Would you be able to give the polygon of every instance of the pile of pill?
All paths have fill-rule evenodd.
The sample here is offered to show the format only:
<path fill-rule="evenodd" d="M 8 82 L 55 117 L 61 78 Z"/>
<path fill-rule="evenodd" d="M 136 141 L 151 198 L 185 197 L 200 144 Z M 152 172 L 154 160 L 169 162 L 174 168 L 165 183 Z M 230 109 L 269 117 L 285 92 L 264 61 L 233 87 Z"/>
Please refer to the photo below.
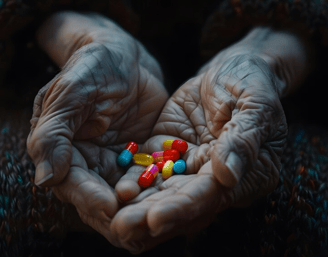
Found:
<path fill-rule="evenodd" d="M 138 182 L 139 186 L 145 188 L 150 186 L 150 185 L 157 176 L 158 172 L 162 172 L 163 179 L 166 179 L 172 176 L 173 172 L 179 174 L 183 173 L 186 169 L 186 164 L 184 160 L 180 159 L 180 155 L 185 153 L 188 148 L 188 143 L 182 140 L 165 140 L 163 144 L 163 151 L 155 152 L 151 155 L 143 153 L 138 153 L 138 145 L 134 142 L 129 142 L 119 156 L 118 155 L 117 161 L 118 165 L 123 167 L 128 165 L 133 159 L 135 164 L 143 165 L 147 167 L 144 172 L 140 176 Z"/>

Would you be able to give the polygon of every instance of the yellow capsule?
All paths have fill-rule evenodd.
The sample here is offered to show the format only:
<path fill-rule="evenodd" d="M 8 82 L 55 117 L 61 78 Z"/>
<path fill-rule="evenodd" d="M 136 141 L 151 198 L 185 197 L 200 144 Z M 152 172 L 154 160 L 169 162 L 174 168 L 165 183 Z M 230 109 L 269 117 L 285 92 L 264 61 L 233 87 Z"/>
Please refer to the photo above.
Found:
<path fill-rule="evenodd" d="M 172 175 L 173 171 L 173 167 L 174 163 L 172 160 L 168 160 L 168 162 L 167 160 L 162 170 L 162 175 L 163 179 L 167 179 L 168 178 Z"/>
<path fill-rule="evenodd" d="M 140 153 L 136 154 L 133 157 L 135 163 L 141 165 L 148 166 L 152 164 L 154 160 L 154 159 L 151 155 Z"/>
<path fill-rule="evenodd" d="M 167 150 L 171 149 L 172 145 L 172 143 L 175 141 L 173 140 L 165 140 L 163 144 L 163 150 Z"/>

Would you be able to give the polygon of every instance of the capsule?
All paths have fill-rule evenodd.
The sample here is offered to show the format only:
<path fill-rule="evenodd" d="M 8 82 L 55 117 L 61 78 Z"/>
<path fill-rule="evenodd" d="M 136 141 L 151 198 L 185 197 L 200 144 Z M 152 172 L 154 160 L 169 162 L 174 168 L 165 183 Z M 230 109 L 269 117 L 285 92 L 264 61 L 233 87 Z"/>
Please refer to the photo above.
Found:
<path fill-rule="evenodd" d="M 163 168 L 165 164 L 165 161 L 160 161 L 156 163 L 157 168 L 158 166 L 159 172 L 162 171 Z"/>
<path fill-rule="evenodd" d="M 163 148 L 164 152 L 166 150 L 172 149 L 171 146 L 172 148 L 172 143 L 176 140 L 165 140 L 163 143 Z"/>
<path fill-rule="evenodd" d="M 176 161 L 180 158 L 180 155 L 178 151 L 174 149 L 169 149 L 171 150 L 167 150 L 158 152 L 154 152 L 152 155 L 155 161 L 157 162 L 161 161 L 165 161 L 169 160 Z"/>
<path fill-rule="evenodd" d="M 139 154 L 135 154 L 133 157 L 135 165 L 136 164 L 147 166 L 151 165 L 154 161 L 154 159 L 151 155 L 140 153 Z"/>
<path fill-rule="evenodd" d="M 126 145 L 124 149 L 120 154 L 117 159 L 117 161 L 118 165 L 123 167 L 128 165 L 131 161 L 133 157 L 133 155 L 137 153 L 138 149 L 138 145 L 135 142 L 131 141 Z"/>
<path fill-rule="evenodd" d="M 182 159 L 180 159 L 176 161 L 173 166 L 173 170 L 174 172 L 179 174 L 185 172 L 186 168 L 186 164 L 184 160 Z"/>
<path fill-rule="evenodd" d="M 163 179 L 167 179 L 168 178 L 172 175 L 173 171 L 174 162 L 171 160 L 167 160 L 169 161 L 166 161 L 164 166 L 162 170 L 162 175 Z"/>
<path fill-rule="evenodd" d="M 149 186 L 153 182 L 156 177 L 158 173 L 158 169 L 156 165 L 152 164 L 146 168 L 146 169 L 140 176 L 138 180 L 138 182 L 139 186 L 145 188 Z"/>
<path fill-rule="evenodd" d="M 188 147 L 188 143 L 186 141 L 182 140 L 165 140 L 163 144 L 163 148 L 164 150 L 173 149 L 177 150 L 181 154 L 185 153 L 187 151 Z"/>
<path fill-rule="evenodd" d="M 133 155 L 137 153 L 138 151 L 138 147 L 137 143 L 136 143 L 132 141 L 128 143 L 124 149 L 129 150 Z"/>

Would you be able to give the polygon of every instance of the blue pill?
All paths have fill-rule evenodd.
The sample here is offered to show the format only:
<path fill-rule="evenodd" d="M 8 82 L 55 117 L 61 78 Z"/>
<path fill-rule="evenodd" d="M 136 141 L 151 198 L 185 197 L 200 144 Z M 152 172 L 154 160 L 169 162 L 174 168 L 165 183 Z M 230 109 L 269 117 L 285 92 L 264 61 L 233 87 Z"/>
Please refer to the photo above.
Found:
<path fill-rule="evenodd" d="M 128 165 L 131 161 L 133 157 L 133 155 L 130 151 L 125 149 L 125 150 L 122 151 L 118 157 L 117 160 L 118 165 L 123 167 Z"/>
<path fill-rule="evenodd" d="M 181 173 L 185 172 L 186 168 L 186 164 L 184 160 L 180 159 L 176 161 L 173 166 L 173 171 L 176 173 Z"/>

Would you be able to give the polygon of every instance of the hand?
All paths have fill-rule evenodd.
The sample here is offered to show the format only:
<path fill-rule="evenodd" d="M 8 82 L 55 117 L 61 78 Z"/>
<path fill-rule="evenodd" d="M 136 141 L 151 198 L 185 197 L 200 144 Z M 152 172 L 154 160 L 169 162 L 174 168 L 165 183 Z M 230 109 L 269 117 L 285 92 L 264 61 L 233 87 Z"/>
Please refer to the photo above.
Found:
<path fill-rule="evenodd" d="M 68 59 L 60 73 L 39 92 L 35 99 L 31 128 L 27 144 L 28 150 L 36 167 L 35 184 L 50 186 L 59 199 L 74 204 L 83 222 L 91 226 L 106 237 L 109 222 L 118 209 L 118 204 L 112 188 L 124 173 L 124 169 L 116 165 L 116 158 L 130 140 L 142 143 L 148 139 L 155 123 L 168 97 L 162 82 L 161 71 L 158 64 L 142 45 L 109 20 L 100 16 L 85 16 L 69 12 L 56 14 L 48 20 L 39 31 L 41 44 L 59 64 Z M 60 56 L 61 49 L 65 49 Z M 74 47 L 79 48 L 73 51 Z"/>
<path fill-rule="evenodd" d="M 163 182 L 160 174 L 155 178 L 154 186 L 142 191 L 137 182 L 139 176 L 145 167 L 132 166 L 116 185 L 115 189 L 121 201 L 126 202 L 127 206 L 123 208 L 114 216 L 110 228 L 112 241 L 116 246 L 125 248 L 135 254 L 149 249 L 175 235 L 193 233 L 209 225 L 217 213 L 231 206 L 245 206 L 274 189 L 278 181 L 281 156 L 287 133 L 287 125 L 276 87 L 279 82 L 269 68 L 267 63 L 259 56 L 239 55 L 227 59 L 211 67 L 207 66 L 200 74 L 186 82 L 168 101 L 153 131 L 153 137 L 144 144 L 142 152 L 150 153 L 161 150 L 163 141 L 167 139 L 182 139 L 188 142 L 189 148 L 184 156 L 187 166 L 186 175 L 175 175 Z"/>

